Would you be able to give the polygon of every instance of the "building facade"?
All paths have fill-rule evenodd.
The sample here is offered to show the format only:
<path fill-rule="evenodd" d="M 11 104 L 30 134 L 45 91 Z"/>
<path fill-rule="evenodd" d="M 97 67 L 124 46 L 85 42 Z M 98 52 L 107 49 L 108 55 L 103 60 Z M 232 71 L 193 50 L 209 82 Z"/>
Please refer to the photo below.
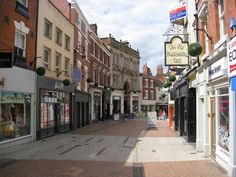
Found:
<path fill-rule="evenodd" d="M 34 70 L 36 68 L 31 63 L 35 61 L 36 56 L 37 20 L 37 11 L 38 5 L 36 0 L 28 1 L 23 1 L 19 0 L 13 1 L 1 1 L 0 12 L 1 10 L 0 19 L 1 26 L 0 31 L 0 78 L 1 82 L 0 87 L 0 95 L 1 99 L 0 106 L 0 145 L 3 147 L 31 141 L 35 140 L 36 135 L 35 130 L 36 119 L 35 118 L 35 104 L 36 99 L 35 94 L 35 88 L 36 74 Z"/>
<path fill-rule="evenodd" d="M 37 51 L 36 69 L 40 67 L 45 69 L 45 75 L 37 77 L 37 139 L 39 139 L 53 135 L 57 133 L 63 132 L 71 130 L 73 122 L 73 100 L 74 86 L 72 83 L 72 74 L 74 59 L 74 52 L 73 48 L 74 36 L 74 26 L 70 21 L 60 10 L 54 3 L 49 0 L 39 0 L 38 18 Z"/>
<path fill-rule="evenodd" d="M 142 90 L 142 96 L 140 106 L 141 104 L 141 110 L 142 112 L 153 111 L 151 112 L 156 111 L 156 83 L 155 78 L 152 74 L 149 67 L 148 67 L 146 63 L 143 67 L 143 72 L 144 73 L 140 74 L 140 87 Z"/>
<path fill-rule="evenodd" d="M 111 94 L 110 85 L 111 73 L 110 69 L 111 65 L 111 54 L 109 50 L 104 44 L 102 40 L 98 37 L 97 29 L 97 25 L 95 24 L 91 24 L 90 43 L 91 43 L 90 58 L 90 74 L 89 79 L 90 77 L 89 86 L 89 92 L 91 96 L 91 120 L 94 121 L 100 121 L 105 120 L 110 118 L 110 98 Z"/>
<path fill-rule="evenodd" d="M 199 29 L 205 29 L 205 31 L 198 31 L 197 38 L 203 48 L 203 52 L 199 57 L 200 64 L 196 71 L 197 93 L 196 101 L 197 107 L 197 136 L 196 147 L 198 151 L 204 152 L 204 155 L 213 157 L 219 164 L 227 170 L 230 176 L 236 176 L 236 170 L 235 165 L 236 163 L 236 155 L 235 157 L 236 147 L 234 141 L 236 133 L 235 132 L 235 94 L 231 86 L 233 83 L 233 76 L 230 76 L 231 71 L 229 65 L 231 61 L 230 55 L 226 55 L 231 49 L 234 38 L 233 26 L 230 23 L 233 16 L 235 19 L 236 2 L 233 0 L 225 1 L 221 0 L 213 1 L 196 0 L 197 13 L 197 17 L 196 21 Z"/>

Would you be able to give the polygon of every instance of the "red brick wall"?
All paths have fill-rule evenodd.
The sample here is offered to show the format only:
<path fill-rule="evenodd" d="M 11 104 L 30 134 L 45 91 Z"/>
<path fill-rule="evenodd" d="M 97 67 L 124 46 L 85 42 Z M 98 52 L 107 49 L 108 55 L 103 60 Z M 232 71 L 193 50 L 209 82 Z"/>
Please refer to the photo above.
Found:
<path fill-rule="evenodd" d="M 27 68 L 32 70 L 34 69 L 34 65 L 31 66 L 29 63 L 35 59 L 36 51 L 35 44 L 37 36 L 36 32 L 36 28 L 37 6 L 37 0 L 30 0 L 28 6 L 29 18 L 27 18 L 23 16 L 15 10 L 16 5 L 16 1 L 12 0 L 1 0 L 0 11 L 0 51 L 3 52 L 10 51 L 14 52 L 15 29 L 14 20 L 18 22 L 22 21 L 24 22 L 26 27 L 30 29 L 28 34 L 26 37 L 26 58 Z M 6 22 L 6 19 L 8 19 L 9 23 Z"/>

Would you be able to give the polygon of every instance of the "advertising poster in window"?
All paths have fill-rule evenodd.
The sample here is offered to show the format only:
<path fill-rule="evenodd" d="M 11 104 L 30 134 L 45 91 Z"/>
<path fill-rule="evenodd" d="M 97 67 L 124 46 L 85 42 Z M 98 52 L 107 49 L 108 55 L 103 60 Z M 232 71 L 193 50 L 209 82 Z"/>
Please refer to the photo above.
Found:
<path fill-rule="evenodd" d="M 229 97 L 227 96 L 222 96 L 220 97 L 219 98 L 219 139 L 218 143 L 220 147 L 227 151 L 229 151 Z"/>

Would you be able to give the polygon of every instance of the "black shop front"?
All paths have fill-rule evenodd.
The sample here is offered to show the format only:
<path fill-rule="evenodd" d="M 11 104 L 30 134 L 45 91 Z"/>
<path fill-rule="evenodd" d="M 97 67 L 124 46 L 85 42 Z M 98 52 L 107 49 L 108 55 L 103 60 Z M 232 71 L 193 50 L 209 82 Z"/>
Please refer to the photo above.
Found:
<path fill-rule="evenodd" d="M 73 109 L 73 102 L 74 88 L 72 84 L 65 86 L 62 81 L 44 76 L 40 76 L 42 77 L 38 77 L 37 82 L 37 119 L 36 127 L 37 133 L 37 139 L 41 139 L 60 133 L 66 132 L 72 130 L 73 124 L 73 115 L 72 117 Z"/>

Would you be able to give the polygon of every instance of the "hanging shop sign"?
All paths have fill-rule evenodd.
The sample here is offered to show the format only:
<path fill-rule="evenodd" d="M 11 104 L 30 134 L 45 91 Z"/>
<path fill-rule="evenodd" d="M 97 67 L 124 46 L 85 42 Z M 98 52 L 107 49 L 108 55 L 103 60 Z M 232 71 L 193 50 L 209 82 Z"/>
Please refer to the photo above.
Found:
<path fill-rule="evenodd" d="M 234 36 L 227 44 L 227 50 L 228 66 L 228 77 L 230 78 L 236 76 L 236 36 Z"/>
<path fill-rule="evenodd" d="M 209 65 L 208 72 L 208 80 L 211 80 L 219 77 L 225 75 L 227 75 L 227 69 L 225 63 L 225 58 L 223 58 L 214 63 L 210 66 Z"/>
<path fill-rule="evenodd" d="M 186 3 L 186 1 L 185 0 L 180 2 L 177 5 L 171 8 L 170 8 L 169 12 L 169 16 L 170 22 L 175 22 L 184 18 L 187 16 Z"/>
<path fill-rule="evenodd" d="M 188 42 L 183 42 L 181 38 L 178 36 L 174 36 L 171 40 L 170 42 L 165 42 L 165 65 L 168 66 L 182 66 L 189 65 L 188 45 Z"/>

